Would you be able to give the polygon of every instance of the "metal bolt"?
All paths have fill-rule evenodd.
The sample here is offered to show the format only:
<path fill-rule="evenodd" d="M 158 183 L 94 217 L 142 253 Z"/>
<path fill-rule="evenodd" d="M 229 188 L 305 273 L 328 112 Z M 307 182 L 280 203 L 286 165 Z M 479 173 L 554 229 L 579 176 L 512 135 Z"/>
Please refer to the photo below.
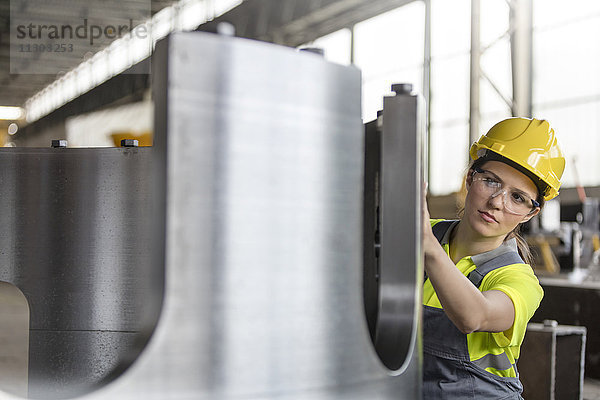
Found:
<path fill-rule="evenodd" d="M 132 139 L 122 139 L 121 142 L 121 146 L 124 147 L 138 147 L 139 143 L 138 140 Z"/>
<path fill-rule="evenodd" d="M 228 22 L 219 22 L 216 28 L 216 32 L 221 35 L 233 37 L 235 36 L 236 29 L 234 25 Z"/>
<path fill-rule="evenodd" d="M 66 148 L 67 146 L 67 140 L 52 140 L 52 144 L 51 147 L 54 148 Z"/>
<path fill-rule="evenodd" d="M 326 55 L 325 54 L 325 52 L 323 48 L 315 47 L 305 47 L 300 49 L 300 51 L 302 51 L 316 54 L 322 56 Z"/>
<path fill-rule="evenodd" d="M 544 327 L 550 327 L 554 328 L 558 326 L 558 322 L 555 320 L 544 320 L 543 323 Z"/>
<path fill-rule="evenodd" d="M 392 92 L 394 92 L 398 95 L 407 94 L 411 94 L 411 93 L 413 89 L 413 85 L 409 83 L 399 83 L 395 84 L 392 84 L 391 88 Z"/>

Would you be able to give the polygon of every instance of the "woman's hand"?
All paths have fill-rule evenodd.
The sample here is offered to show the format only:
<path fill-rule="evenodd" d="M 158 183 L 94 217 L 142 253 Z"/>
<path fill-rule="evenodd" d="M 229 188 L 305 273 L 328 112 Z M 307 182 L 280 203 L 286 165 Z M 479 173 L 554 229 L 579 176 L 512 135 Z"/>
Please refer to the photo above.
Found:
<path fill-rule="evenodd" d="M 427 184 L 425 181 L 422 186 L 422 241 L 424 253 L 426 257 L 434 251 L 440 247 L 440 245 L 433 233 L 430 220 L 430 214 L 428 210 L 427 199 L 426 200 L 427 192 Z"/>

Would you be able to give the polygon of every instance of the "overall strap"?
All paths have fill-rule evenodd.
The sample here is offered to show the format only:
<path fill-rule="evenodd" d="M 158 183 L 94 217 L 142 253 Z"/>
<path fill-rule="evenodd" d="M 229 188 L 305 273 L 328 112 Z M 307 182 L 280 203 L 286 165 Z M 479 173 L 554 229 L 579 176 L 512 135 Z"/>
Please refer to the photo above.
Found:
<path fill-rule="evenodd" d="M 513 238 L 506 241 L 499 247 L 491 251 L 473 256 L 471 258 L 476 267 L 468 276 L 468 278 L 478 289 L 484 277 L 490 272 L 494 270 L 508 265 L 524 263 L 517 249 L 516 240 Z"/>
<path fill-rule="evenodd" d="M 444 220 L 439 222 L 432 226 L 432 230 L 434 235 L 440 244 L 442 244 L 442 241 L 448 230 L 451 227 L 455 224 L 456 220 Z"/>
<path fill-rule="evenodd" d="M 524 263 L 518 252 L 515 238 L 508 240 L 494 250 L 473 256 L 471 258 L 476 267 L 467 277 L 478 289 L 483 279 L 489 272 L 502 267 L 513 264 Z M 431 227 L 434 235 L 440 244 L 444 244 L 448 239 L 448 232 L 457 222 L 457 220 L 442 220 Z M 427 279 L 426 272 L 423 278 Z"/>

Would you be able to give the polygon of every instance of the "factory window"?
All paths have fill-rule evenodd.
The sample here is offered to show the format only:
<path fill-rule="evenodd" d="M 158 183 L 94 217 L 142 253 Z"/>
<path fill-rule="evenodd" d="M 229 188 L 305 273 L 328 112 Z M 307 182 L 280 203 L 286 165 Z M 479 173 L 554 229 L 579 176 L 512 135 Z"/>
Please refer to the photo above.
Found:
<path fill-rule="evenodd" d="M 358 23 L 354 27 L 354 48 L 352 48 L 352 33 L 350 29 L 343 29 L 322 37 L 302 46 L 319 47 L 324 50 L 326 59 L 345 65 L 350 64 L 354 53 L 354 63 L 362 72 L 363 107 L 362 116 L 365 122 L 375 119 L 378 110 L 382 109 L 384 95 L 391 95 L 391 83 L 412 83 L 415 90 L 421 93 L 422 89 L 425 8 L 423 1 L 415 1 L 406 5 Z"/>
<path fill-rule="evenodd" d="M 597 72 L 600 68 L 600 49 L 595 38 L 600 37 L 600 2 L 581 0 L 566 2 L 554 0 L 533 1 L 534 8 L 533 55 L 533 106 L 534 114 L 550 121 L 558 135 L 567 163 L 563 179 L 563 186 L 572 187 L 580 183 L 585 186 L 598 186 L 600 182 L 600 159 L 596 156 L 600 148 L 600 77 Z"/>
<path fill-rule="evenodd" d="M 443 0 L 431 0 L 431 88 L 430 111 L 430 143 L 432 156 L 430 160 L 430 192 L 435 195 L 449 194 L 459 190 L 468 164 L 469 136 L 471 2 L 467 0 L 457 0 L 450 2 Z M 485 50 L 481 56 L 480 64 L 482 70 L 491 80 L 480 79 L 480 134 L 484 134 L 496 122 L 511 115 L 510 105 L 504 100 L 512 98 L 512 87 L 509 38 L 507 34 L 509 21 L 509 6 L 504 0 L 481 1 L 480 24 L 480 43 Z"/>
<path fill-rule="evenodd" d="M 429 191 L 434 194 L 444 194 L 456 191 L 460 188 L 460 177 L 466 165 L 468 145 L 469 117 L 469 95 L 470 35 L 470 0 L 456 0 L 452 2 L 441 0 L 431 0 L 431 64 L 430 137 L 430 173 Z"/>
<path fill-rule="evenodd" d="M 431 59 L 430 138 L 431 154 L 439 155 L 430 159 L 430 191 L 436 195 L 452 193 L 459 190 L 468 160 L 469 136 L 470 32 L 471 11 L 470 0 L 431 0 Z M 354 64 L 361 69 L 363 76 L 363 121 L 371 121 L 382 107 L 383 96 L 390 94 L 391 83 L 412 83 L 415 91 L 423 93 L 423 79 L 425 60 L 425 2 L 414 1 L 408 4 L 354 25 Z M 510 69 L 510 53 L 508 37 L 503 35 L 508 29 L 508 6 L 505 1 L 496 0 L 481 3 L 481 41 L 484 46 L 492 44 L 481 58 L 482 67 L 493 82 L 482 81 L 480 99 L 481 120 L 480 125 L 483 134 L 496 121 L 510 115 L 510 108 L 503 99 L 512 96 Z M 326 53 L 344 54 L 343 63 L 347 60 L 351 45 L 350 31 L 342 30 L 313 43 L 325 48 Z"/>
<path fill-rule="evenodd" d="M 600 67 L 600 49 L 591 38 L 600 36 L 600 3 L 583 0 L 567 3 L 561 0 L 533 0 L 533 116 L 549 120 L 557 132 L 567 160 L 567 167 L 563 179 L 563 186 L 572 187 L 579 183 L 588 186 L 600 184 L 600 160 L 591 149 L 600 149 L 600 77 L 596 72 Z M 430 192 L 435 195 L 449 194 L 460 190 L 463 175 L 468 164 L 469 131 L 470 46 L 471 0 L 431 0 L 430 113 L 429 117 L 430 153 Z M 354 62 L 363 72 L 363 121 L 371 121 L 382 106 L 382 97 L 390 93 L 391 82 L 411 82 L 417 91 L 423 91 L 424 39 L 425 4 L 421 1 L 414 1 L 404 6 L 356 24 L 354 28 Z M 503 0 L 481 1 L 480 38 L 482 48 L 481 69 L 488 78 L 480 80 L 480 134 L 484 134 L 497 121 L 511 116 L 512 75 L 509 28 L 510 5 Z M 345 64 L 350 57 L 352 40 L 350 30 L 342 30 L 314 42 L 333 55 L 332 60 Z"/>
<path fill-rule="evenodd" d="M 363 118 L 365 122 L 376 118 L 377 111 L 383 108 L 383 96 L 391 93 L 390 87 L 392 83 L 412 83 L 416 91 L 422 90 L 425 5 L 420 1 L 415 1 L 404 6 L 356 24 L 354 28 L 354 64 L 362 70 L 363 84 Z"/>
<path fill-rule="evenodd" d="M 351 31 L 348 29 L 342 29 L 322 37 L 312 42 L 311 47 L 315 47 L 323 49 L 325 53 L 325 58 L 329 61 L 338 63 L 344 65 L 349 65 L 351 62 Z"/>

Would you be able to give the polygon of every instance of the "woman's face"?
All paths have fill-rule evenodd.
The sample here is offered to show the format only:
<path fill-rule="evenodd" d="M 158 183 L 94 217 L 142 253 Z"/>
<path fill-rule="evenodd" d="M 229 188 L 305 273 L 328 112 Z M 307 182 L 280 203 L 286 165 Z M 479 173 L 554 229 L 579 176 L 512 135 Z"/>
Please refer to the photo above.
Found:
<path fill-rule="evenodd" d="M 513 230 L 520 223 L 527 221 L 539 212 L 539 207 L 527 215 L 516 215 L 505 208 L 505 197 L 503 193 L 493 196 L 481 189 L 480 181 L 474 185 L 474 177 L 471 170 L 467 180 L 467 196 L 465 202 L 465 210 L 464 217 L 473 230 L 484 237 L 504 237 Z M 487 171 L 486 175 L 491 176 L 500 183 L 502 188 L 507 190 L 507 197 L 511 193 L 521 193 L 524 198 L 536 199 L 538 191 L 535 185 L 527 176 L 507 164 L 497 161 L 488 161 L 482 165 L 481 169 Z M 479 174 L 474 174 L 476 179 Z M 510 197 L 506 198 L 510 201 Z"/>

